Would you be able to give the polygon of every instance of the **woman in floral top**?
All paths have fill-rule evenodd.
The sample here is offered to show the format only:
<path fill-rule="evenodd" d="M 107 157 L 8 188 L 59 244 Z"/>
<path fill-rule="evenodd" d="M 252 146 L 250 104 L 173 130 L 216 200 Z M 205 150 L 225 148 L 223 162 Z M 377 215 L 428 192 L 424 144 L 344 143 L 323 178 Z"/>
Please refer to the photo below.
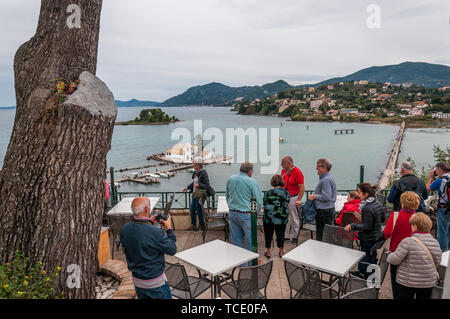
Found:
<path fill-rule="evenodd" d="M 281 175 L 274 175 L 271 180 L 271 184 L 274 188 L 265 193 L 263 201 L 264 207 L 263 223 L 265 236 L 265 242 L 267 251 L 263 254 L 268 258 L 271 258 L 271 252 L 270 248 L 272 243 L 273 233 L 275 231 L 277 239 L 277 246 L 279 249 L 279 255 L 281 258 L 284 254 L 283 247 L 284 249 L 284 235 L 289 216 L 288 208 L 290 199 L 289 192 L 284 188 L 284 181 Z"/>

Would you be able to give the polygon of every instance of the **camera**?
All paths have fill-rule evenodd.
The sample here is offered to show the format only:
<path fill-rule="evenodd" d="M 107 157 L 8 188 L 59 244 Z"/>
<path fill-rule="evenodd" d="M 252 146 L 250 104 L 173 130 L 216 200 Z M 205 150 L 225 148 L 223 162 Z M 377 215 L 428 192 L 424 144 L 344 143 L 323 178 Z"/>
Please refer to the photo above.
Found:
<path fill-rule="evenodd" d="M 151 218 L 156 222 L 158 223 L 162 220 L 165 221 L 167 220 L 169 216 L 161 213 L 155 215 Z"/>

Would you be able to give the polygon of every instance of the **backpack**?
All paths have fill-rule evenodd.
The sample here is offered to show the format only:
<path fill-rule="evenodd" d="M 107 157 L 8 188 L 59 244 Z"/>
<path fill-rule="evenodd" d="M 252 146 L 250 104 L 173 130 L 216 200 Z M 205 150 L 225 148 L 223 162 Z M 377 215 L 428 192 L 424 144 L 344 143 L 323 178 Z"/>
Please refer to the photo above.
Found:
<path fill-rule="evenodd" d="M 410 191 L 415 193 L 419 196 L 420 200 L 420 202 L 419 206 L 417 210 L 419 212 L 424 212 L 425 210 L 425 204 L 422 193 L 420 191 L 420 181 L 418 181 L 417 185 L 415 190 L 412 189 L 412 187 L 400 181 L 397 182 L 403 187 L 398 188 L 400 192 L 400 195 L 407 191 Z"/>
<path fill-rule="evenodd" d="M 450 178 L 447 176 L 443 176 L 442 178 L 447 181 L 442 193 L 440 197 L 439 198 L 439 204 L 441 199 L 443 199 L 447 204 L 447 209 L 445 213 L 449 213 L 450 211 L 450 204 L 449 206 L 450 200 Z M 447 200 L 444 199 L 445 195 L 447 195 Z"/>
<path fill-rule="evenodd" d="M 302 213 L 305 219 L 306 223 L 310 223 L 310 222 L 314 221 L 317 213 L 315 205 L 315 202 L 313 201 L 307 200 L 302 209 Z"/>

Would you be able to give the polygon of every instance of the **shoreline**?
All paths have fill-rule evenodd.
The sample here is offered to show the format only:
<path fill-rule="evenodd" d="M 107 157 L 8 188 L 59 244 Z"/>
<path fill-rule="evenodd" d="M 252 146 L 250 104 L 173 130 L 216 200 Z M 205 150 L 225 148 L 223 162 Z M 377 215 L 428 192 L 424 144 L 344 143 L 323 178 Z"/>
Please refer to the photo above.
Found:
<path fill-rule="evenodd" d="M 177 123 L 181 122 L 185 122 L 182 120 L 178 120 L 180 121 L 161 122 L 157 122 L 141 123 L 137 123 L 133 121 L 127 122 L 119 122 L 115 123 L 115 126 L 119 126 L 140 125 L 146 126 L 149 125 L 168 125 Z"/>
<path fill-rule="evenodd" d="M 393 123 L 389 122 L 377 121 L 370 121 L 372 120 L 364 121 L 335 121 L 337 120 L 329 121 L 319 120 L 315 121 L 301 120 L 302 121 L 293 120 L 289 117 L 274 116 L 270 115 L 258 114 L 242 114 L 236 113 L 236 115 L 247 116 L 277 117 L 275 118 L 285 119 L 286 122 L 297 122 L 312 123 L 316 122 L 321 123 L 346 123 L 369 124 L 377 124 L 397 126 L 401 126 L 403 122 Z M 405 121 L 406 123 L 405 129 L 412 128 L 441 128 L 443 129 L 450 128 L 450 122 L 442 121 L 437 125 L 432 122 L 424 121 Z M 447 123 L 447 125 L 444 124 Z"/>

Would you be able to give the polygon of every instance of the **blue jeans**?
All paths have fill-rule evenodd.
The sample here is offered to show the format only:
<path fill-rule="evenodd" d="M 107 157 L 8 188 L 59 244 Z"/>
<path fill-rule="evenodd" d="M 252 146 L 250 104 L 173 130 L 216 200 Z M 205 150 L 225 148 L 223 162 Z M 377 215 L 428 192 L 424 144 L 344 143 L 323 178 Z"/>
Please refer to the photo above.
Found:
<path fill-rule="evenodd" d="M 136 287 L 135 288 L 135 289 L 138 299 L 172 299 L 172 295 L 171 293 L 169 284 L 166 282 L 163 286 L 156 288 L 151 289 L 147 289 Z"/>
<path fill-rule="evenodd" d="M 190 207 L 190 209 L 191 223 L 193 227 L 196 227 L 197 223 L 196 219 L 197 213 L 198 215 L 199 223 L 202 228 L 204 224 L 203 216 L 203 212 L 202 207 L 199 202 L 199 200 L 193 199 L 192 199 Z"/>
<path fill-rule="evenodd" d="M 440 245 L 441 250 L 444 252 L 448 250 L 449 249 L 450 239 L 450 213 L 445 214 L 446 208 L 439 208 L 436 217 L 437 221 L 438 241 Z"/>
<path fill-rule="evenodd" d="M 251 222 L 251 216 L 248 214 L 235 212 L 230 210 L 229 214 L 230 226 L 230 235 L 232 244 L 237 246 L 243 248 L 243 237 L 245 236 L 247 250 L 252 251 L 252 245 Z M 245 267 L 245 264 L 242 264 L 241 267 Z M 251 262 L 249 262 L 248 265 L 251 266 Z"/>

